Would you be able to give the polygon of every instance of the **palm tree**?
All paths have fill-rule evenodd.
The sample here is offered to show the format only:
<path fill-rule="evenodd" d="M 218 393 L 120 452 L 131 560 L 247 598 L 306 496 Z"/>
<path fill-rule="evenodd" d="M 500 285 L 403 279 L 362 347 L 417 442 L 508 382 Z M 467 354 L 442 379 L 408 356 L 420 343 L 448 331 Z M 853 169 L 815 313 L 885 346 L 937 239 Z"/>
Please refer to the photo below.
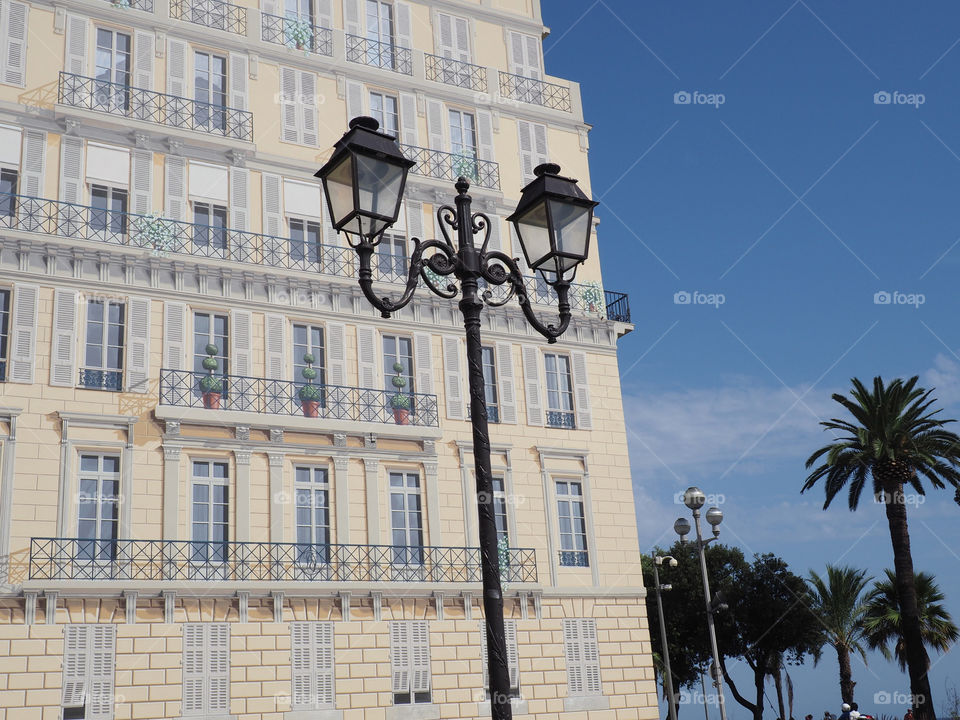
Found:
<path fill-rule="evenodd" d="M 864 616 L 864 628 L 867 641 L 871 649 L 879 649 L 887 659 L 895 658 L 902 670 L 906 667 L 907 659 L 902 628 L 902 619 L 896 589 L 896 577 L 892 571 L 886 569 L 886 579 L 877 581 L 867 600 Z M 945 597 L 938 587 L 931 574 L 920 571 L 915 576 L 917 603 L 920 615 L 921 631 L 925 645 L 941 653 L 946 652 L 952 643 L 960 637 L 960 632 L 942 603 Z M 892 642 L 893 652 L 889 651 Z"/>
<path fill-rule="evenodd" d="M 852 653 L 860 654 L 866 664 L 866 652 L 861 642 L 864 638 L 862 622 L 865 605 L 863 593 L 872 578 L 866 577 L 866 571 L 847 566 L 839 567 L 827 564 L 825 580 L 811 569 L 808 581 L 812 590 L 812 602 L 811 609 L 823 625 L 824 641 L 836 650 L 838 660 L 842 703 L 853 703 L 855 683 L 852 679 L 850 658 Z"/>
<path fill-rule="evenodd" d="M 927 671 L 928 663 L 921 630 L 908 528 L 904 489 L 908 485 L 921 496 L 925 493 L 921 478 L 926 478 L 934 488 L 943 489 L 946 482 L 960 489 L 960 437 L 944 428 L 951 420 L 936 418 L 941 410 L 929 410 L 936 401 L 930 397 L 932 391 L 916 387 L 918 376 L 905 382 L 898 378 L 885 385 L 881 377 L 875 377 L 872 392 L 854 377 L 851 398 L 836 393 L 832 397 L 852 415 L 855 422 L 835 418 L 820 424 L 826 429 L 845 434 L 817 451 L 805 462 L 808 469 L 820 462 L 808 475 L 801 491 L 809 490 L 821 479 L 825 480 L 825 509 L 842 489 L 848 485 L 848 505 L 851 511 L 857 508 L 862 491 L 870 474 L 874 497 L 884 503 L 894 555 L 895 585 L 902 617 L 904 648 L 917 720 L 934 720 L 935 716 Z"/>

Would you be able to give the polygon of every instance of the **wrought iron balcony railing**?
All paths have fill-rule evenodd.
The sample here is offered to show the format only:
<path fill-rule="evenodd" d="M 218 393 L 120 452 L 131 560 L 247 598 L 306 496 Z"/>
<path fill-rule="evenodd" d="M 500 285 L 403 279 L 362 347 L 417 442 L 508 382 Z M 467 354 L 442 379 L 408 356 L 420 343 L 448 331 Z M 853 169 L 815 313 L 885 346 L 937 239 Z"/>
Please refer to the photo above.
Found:
<path fill-rule="evenodd" d="M 604 290 L 605 297 L 606 315 L 608 320 L 627 323 L 631 322 L 631 319 L 628 294 Z"/>
<path fill-rule="evenodd" d="M 431 54 L 425 54 L 425 71 L 426 79 L 432 81 L 480 92 L 487 92 L 487 72 L 485 67 L 472 64 L 467 62 Z"/>
<path fill-rule="evenodd" d="M 141 10 L 147 12 L 152 13 L 154 8 L 153 0 L 107 0 L 115 7 L 125 9 L 129 8 Z"/>
<path fill-rule="evenodd" d="M 203 102 L 60 71 L 59 77 L 58 102 L 63 105 L 122 116 L 138 120 L 232 138 L 249 142 L 253 142 L 253 116 L 250 112 L 216 104 Z"/>
<path fill-rule="evenodd" d="M 320 397 L 309 404 L 300 400 L 299 391 L 306 383 L 231 375 L 216 375 L 221 381 L 221 391 L 214 400 L 200 390 L 200 381 L 208 373 L 180 370 L 161 369 L 160 374 L 160 404 L 181 407 L 217 409 L 265 414 L 296 415 L 328 419 L 438 427 L 437 397 L 431 394 L 413 393 L 404 394 L 408 407 L 402 412 L 394 409 L 391 401 L 398 394 L 394 391 L 327 385 L 314 385 Z"/>
<path fill-rule="evenodd" d="M 538 105 L 566 112 L 573 112 L 569 87 L 543 81 L 538 79 L 507 73 L 500 71 L 499 75 L 501 96 L 521 102 Z"/>
<path fill-rule="evenodd" d="M 351 62 L 377 67 L 390 70 L 407 75 L 413 75 L 412 52 L 410 48 L 369 39 L 357 35 L 345 34 L 346 59 Z"/>
<path fill-rule="evenodd" d="M 480 550 L 470 547 L 360 545 L 112 539 L 102 540 L 71 538 L 32 538 L 30 546 L 29 580 L 137 581 L 212 581 L 285 582 L 291 581 L 476 583 L 481 581 Z M 511 548 L 502 579 L 516 583 L 537 582 L 535 549 Z"/>
<path fill-rule="evenodd" d="M 463 176 L 478 186 L 491 189 L 500 189 L 499 165 L 496 161 L 481 160 L 468 155 L 452 153 L 401 144 L 401 148 L 407 158 L 417 163 L 411 170 L 414 174 L 440 179 L 455 181 L 458 177 Z"/>
<path fill-rule="evenodd" d="M 575 418 L 573 412 L 559 411 L 547 411 L 547 426 L 557 428 L 572 429 L 576 428 Z"/>
<path fill-rule="evenodd" d="M 565 567 L 589 567 L 589 556 L 587 551 L 581 551 L 561 550 L 559 553 L 559 565 Z"/>
<path fill-rule="evenodd" d="M 333 53 L 333 34 L 331 30 L 323 27 L 312 25 L 299 18 L 283 17 L 261 12 L 261 39 L 266 42 L 283 45 L 319 55 L 331 57 Z"/>
<path fill-rule="evenodd" d="M 170 18 L 183 20 L 199 25 L 240 35 L 246 35 L 246 8 L 220 0 L 170 0 Z"/>
<path fill-rule="evenodd" d="M 123 390 L 122 384 L 123 374 L 121 370 L 109 370 L 81 368 L 79 371 L 79 387 L 87 389 L 92 389 L 118 392 Z"/>

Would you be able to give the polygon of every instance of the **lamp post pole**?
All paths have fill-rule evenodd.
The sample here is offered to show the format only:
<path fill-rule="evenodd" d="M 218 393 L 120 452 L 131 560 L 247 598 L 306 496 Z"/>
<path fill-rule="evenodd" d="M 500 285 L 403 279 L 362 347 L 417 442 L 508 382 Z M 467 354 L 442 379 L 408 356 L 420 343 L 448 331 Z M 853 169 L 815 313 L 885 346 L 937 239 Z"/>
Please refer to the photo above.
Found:
<path fill-rule="evenodd" d="M 662 601 L 662 592 L 673 588 L 669 585 L 660 585 L 658 568 L 664 560 L 669 561 L 670 566 L 676 566 L 676 560 L 669 556 L 665 557 L 655 556 L 653 565 L 655 593 L 657 598 L 658 613 L 664 664 L 664 673 L 665 691 L 667 695 L 669 720 L 677 720 L 671 668 Z"/>

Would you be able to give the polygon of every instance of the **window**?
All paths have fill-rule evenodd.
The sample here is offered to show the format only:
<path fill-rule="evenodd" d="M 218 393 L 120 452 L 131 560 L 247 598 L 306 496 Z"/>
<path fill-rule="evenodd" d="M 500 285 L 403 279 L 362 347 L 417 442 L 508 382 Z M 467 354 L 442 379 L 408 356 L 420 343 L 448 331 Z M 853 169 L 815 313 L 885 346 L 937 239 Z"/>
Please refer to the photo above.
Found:
<path fill-rule="evenodd" d="M 370 42 L 367 51 L 367 64 L 390 69 L 394 69 L 396 65 L 394 42 L 394 28 L 393 7 L 391 3 L 383 0 L 366 0 L 366 18 L 367 38 Z"/>
<path fill-rule="evenodd" d="M 226 126 L 226 58 L 205 52 L 196 51 L 194 55 L 194 81 L 195 93 L 194 100 L 198 103 L 195 110 L 197 129 L 217 130 L 224 131 Z M 208 24 L 205 17 L 200 24 Z"/>
<path fill-rule="evenodd" d="M 90 226 L 91 230 L 107 235 L 124 235 L 126 231 L 128 202 L 128 194 L 126 190 L 94 184 L 91 188 L 91 197 Z"/>
<path fill-rule="evenodd" d="M 398 362 L 402 367 L 400 374 L 406 381 L 406 385 L 400 390 L 411 394 L 415 392 L 414 388 L 412 344 L 412 339 L 408 337 L 388 335 L 383 335 L 384 377 L 384 388 L 388 391 L 393 392 L 397 391 L 391 380 L 397 375 L 394 366 Z"/>
<path fill-rule="evenodd" d="M 562 625 L 568 680 L 568 695 L 573 696 L 598 695 L 602 693 L 596 623 L 594 619 L 564 619 Z"/>
<path fill-rule="evenodd" d="M 313 710 L 326 709 L 335 707 L 334 632 L 334 624 L 330 622 L 293 622 L 291 626 L 291 659 L 292 663 L 291 684 L 291 709 L 296 710 Z"/>
<path fill-rule="evenodd" d="M 80 385 L 85 388 L 118 391 L 122 390 L 122 379 L 124 344 L 125 308 L 124 303 L 102 300 L 88 300 L 87 307 L 84 366 L 81 371 Z"/>
<path fill-rule="evenodd" d="M 406 282 L 408 258 L 406 238 L 402 235 L 386 231 L 376 249 L 376 262 L 380 275 L 378 279 L 390 282 Z"/>
<path fill-rule="evenodd" d="M 324 333 L 324 327 L 317 326 L 294 324 L 293 329 L 293 357 L 294 381 L 299 382 L 303 381 L 302 371 L 306 366 L 303 360 L 305 354 L 310 353 L 314 358 L 313 368 L 318 372 L 314 383 L 322 386 L 326 384 L 325 370 Z"/>
<path fill-rule="evenodd" d="M 287 18 L 294 18 L 305 22 L 312 26 L 314 24 L 313 15 L 312 0 L 285 0 L 284 5 L 285 13 Z"/>
<path fill-rule="evenodd" d="M 498 546 L 502 542 L 506 542 L 509 546 L 509 535 L 507 517 L 507 503 L 505 489 L 505 482 L 503 476 L 492 476 L 492 483 L 495 521 L 497 530 Z"/>
<path fill-rule="evenodd" d="M 496 423 L 500 422 L 496 368 L 495 351 L 493 347 L 482 347 L 482 367 L 485 385 L 485 400 L 489 422 Z"/>
<path fill-rule="evenodd" d="M 399 137 L 399 118 L 398 101 L 396 97 L 382 93 L 376 92 L 370 92 L 370 104 L 371 116 L 378 120 L 381 132 Z"/>
<path fill-rule="evenodd" d="M 114 700 L 116 630 L 113 624 L 96 625 L 67 625 L 64 629 L 64 646 L 62 664 L 62 696 L 61 703 L 63 720 L 111 720 L 114 716 Z"/>
<path fill-rule="evenodd" d="M 183 625 L 182 668 L 182 717 L 204 717 L 225 715 L 229 712 L 230 632 L 229 625 L 225 623 L 191 623 Z"/>
<path fill-rule="evenodd" d="M 403 573 L 403 567 L 413 565 L 422 566 L 424 562 L 422 511 L 420 491 L 420 477 L 418 473 L 393 472 L 389 474 L 390 490 L 390 502 L 393 554 L 393 563 L 401 575 L 395 577 L 400 580 Z"/>
<path fill-rule="evenodd" d="M 206 375 L 207 371 L 203 368 L 202 363 L 207 356 L 206 347 L 210 343 L 217 347 L 217 353 L 214 357 L 218 360 L 218 369 L 215 373 L 225 377 L 229 373 L 228 342 L 228 316 L 219 314 L 205 313 L 194 313 L 194 372 L 201 375 Z"/>
<path fill-rule="evenodd" d="M 118 111 L 125 112 L 129 107 L 129 94 L 131 70 L 131 35 L 102 28 L 97 28 L 95 63 L 95 88 L 94 109 L 106 111 Z"/>
<path fill-rule="evenodd" d="M 547 425 L 551 427 L 570 428 L 575 428 L 571 369 L 569 356 L 545 353 L 547 397 Z"/>
<path fill-rule="evenodd" d="M 6 289 L 0 289 L 0 382 L 5 382 L 7 374 L 7 364 L 9 341 L 11 304 L 11 292 Z"/>
<path fill-rule="evenodd" d="M 296 269 L 311 269 L 306 266 L 311 265 L 315 269 L 322 261 L 322 236 L 320 222 L 298 218 L 288 218 L 289 230 L 289 253 L 290 259 Z"/>
<path fill-rule="evenodd" d="M 521 697 L 519 687 L 519 667 L 517 633 L 516 621 L 507 619 L 504 622 L 505 639 L 510 686 L 509 697 L 514 698 Z M 485 623 L 481 621 L 480 626 L 481 645 L 482 651 L 483 683 L 488 701 L 490 696 L 489 691 L 489 682 L 486 628 Z"/>
<path fill-rule="evenodd" d="M 574 481 L 556 481 L 556 488 L 558 515 L 558 524 L 560 535 L 560 566 L 585 567 L 589 566 L 584 508 L 584 500 L 582 492 L 582 483 Z"/>
<path fill-rule="evenodd" d="M 210 256 L 224 258 L 226 254 L 227 240 L 227 208 L 219 205 L 201 202 L 194 202 L 194 245 L 199 254 L 205 254 Z"/>
<path fill-rule="evenodd" d="M 192 537 L 191 562 L 202 563 L 222 563 L 227 560 L 229 533 L 228 508 L 229 504 L 228 467 L 227 462 L 194 461 L 192 465 Z"/>
<path fill-rule="evenodd" d="M 392 683 L 395 705 L 426 703 L 431 702 L 431 682 L 429 628 L 427 621 L 398 621 L 390 623 L 390 648 Z"/>
<path fill-rule="evenodd" d="M 110 561 L 116 558 L 116 541 L 118 537 L 118 525 L 120 482 L 120 457 L 115 455 L 83 454 L 80 458 L 77 537 L 81 540 L 78 544 L 78 555 L 82 560 Z"/>
<path fill-rule="evenodd" d="M 326 468 L 312 467 L 295 467 L 296 528 L 297 546 L 297 563 L 308 566 L 324 565 L 330 561 L 330 522 L 328 472 Z"/>
<path fill-rule="evenodd" d="M 11 218 L 15 216 L 16 210 L 16 195 L 18 191 L 18 171 L 5 168 L 0 170 L 0 218 Z"/>

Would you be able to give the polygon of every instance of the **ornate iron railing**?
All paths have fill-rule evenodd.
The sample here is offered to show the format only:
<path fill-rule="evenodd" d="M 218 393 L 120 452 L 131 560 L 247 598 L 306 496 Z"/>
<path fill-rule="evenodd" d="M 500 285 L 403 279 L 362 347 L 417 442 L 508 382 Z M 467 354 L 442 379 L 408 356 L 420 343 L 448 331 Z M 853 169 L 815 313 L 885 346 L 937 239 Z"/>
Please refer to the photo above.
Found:
<path fill-rule="evenodd" d="M 575 429 L 576 427 L 575 418 L 573 412 L 557 411 L 547 411 L 547 426 L 556 428 Z"/>
<path fill-rule="evenodd" d="M 111 391 L 118 392 L 123 389 L 122 385 L 123 373 L 119 370 L 110 370 L 81 368 L 79 371 L 79 384 L 80 388 Z"/>
<path fill-rule="evenodd" d="M 485 67 L 472 64 L 467 62 L 432 54 L 425 54 L 425 74 L 427 80 L 481 92 L 487 92 L 487 72 Z"/>
<path fill-rule="evenodd" d="M 561 550 L 559 553 L 559 565 L 565 567 L 589 567 L 589 557 L 587 551 L 577 551 Z"/>
<path fill-rule="evenodd" d="M 569 87 L 543 81 L 538 79 L 507 73 L 500 71 L 499 75 L 501 96 L 521 102 L 538 105 L 566 112 L 572 112 L 571 96 Z"/>
<path fill-rule="evenodd" d="M 400 144 L 402 150 L 407 158 L 417 163 L 411 171 L 416 174 L 429 177 L 454 181 L 462 175 L 478 186 L 491 189 L 500 189 L 499 165 L 496 161 L 482 160 L 466 155 L 446 152 L 413 146 Z"/>
<path fill-rule="evenodd" d="M 605 297 L 606 315 L 608 320 L 627 323 L 631 322 L 628 294 L 604 290 Z"/>
<path fill-rule="evenodd" d="M 316 54 L 329 57 L 333 55 L 333 34 L 330 29 L 310 24 L 299 18 L 283 17 L 261 12 L 261 39 L 266 42 L 284 45 Z"/>
<path fill-rule="evenodd" d="M 357 35 L 345 34 L 346 50 L 346 59 L 351 62 L 387 69 L 403 74 L 413 75 L 412 53 L 411 49 L 392 43 L 387 43 L 369 39 Z"/>
<path fill-rule="evenodd" d="M 170 18 L 183 20 L 199 25 L 240 35 L 246 35 L 246 8 L 219 0 L 171 0 L 170 7 Z"/>
<path fill-rule="evenodd" d="M 391 402 L 395 391 L 327 385 L 316 385 L 321 397 L 314 405 L 308 405 L 300 400 L 298 392 L 306 383 L 231 375 L 216 376 L 222 380 L 222 390 L 214 401 L 200 391 L 199 381 L 208 373 L 181 370 L 161 369 L 160 374 L 160 405 L 201 408 L 215 405 L 217 409 L 265 414 L 296 415 L 330 419 L 437 427 L 438 423 L 437 396 L 428 394 L 416 393 L 405 394 L 410 407 L 404 411 L 394 411 Z"/>
<path fill-rule="evenodd" d="M 250 142 L 253 142 L 253 116 L 250 112 L 216 104 L 203 102 L 60 71 L 59 77 L 58 102 L 64 105 L 122 116 L 163 125 L 208 133 Z"/>
<path fill-rule="evenodd" d="M 107 0 L 115 7 L 125 9 L 129 8 L 141 10 L 147 12 L 152 13 L 154 8 L 153 0 Z"/>
<path fill-rule="evenodd" d="M 31 538 L 28 579 L 34 580 L 141 581 L 221 581 L 280 582 L 297 581 L 364 582 L 404 582 L 473 583 L 481 581 L 480 550 L 472 547 L 451 547 L 188 541 L 184 540 L 97 540 L 73 538 Z M 537 581 L 535 549 L 510 548 L 508 564 L 502 569 L 505 582 L 525 583 Z"/>

